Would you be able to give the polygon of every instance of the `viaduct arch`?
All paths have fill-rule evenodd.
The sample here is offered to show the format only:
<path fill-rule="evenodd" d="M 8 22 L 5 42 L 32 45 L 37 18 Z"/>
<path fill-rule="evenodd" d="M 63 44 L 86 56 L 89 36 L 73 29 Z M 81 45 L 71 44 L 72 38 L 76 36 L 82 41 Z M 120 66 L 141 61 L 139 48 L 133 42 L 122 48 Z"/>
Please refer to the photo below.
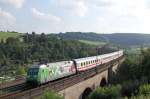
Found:
<path fill-rule="evenodd" d="M 85 80 L 74 85 L 60 91 L 59 90 L 59 94 L 60 94 L 66 99 L 86 99 L 87 95 L 88 95 L 94 90 L 98 87 L 102 87 L 108 84 L 109 82 L 109 80 L 112 75 L 111 76 L 112 72 L 116 72 L 116 70 L 120 64 L 124 61 L 124 58 L 119 61 L 115 62 L 112 64 L 107 64 L 107 67 L 109 67 L 105 69 L 100 71 L 98 74 L 88 79 L 85 79 Z"/>
<path fill-rule="evenodd" d="M 88 95 L 90 95 L 90 94 L 93 90 L 92 89 L 88 87 L 89 88 L 86 88 L 82 94 L 81 93 L 80 99 L 87 99 Z"/>
<path fill-rule="evenodd" d="M 103 87 L 107 85 L 107 82 L 105 78 L 102 78 L 101 82 L 100 83 L 100 87 Z"/>
<path fill-rule="evenodd" d="M 90 94 L 95 88 L 100 86 L 102 79 L 105 79 L 107 82 L 108 78 L 108 70 L 106 70 L 96 75 L 95 76 L 83 81 L 76 84 L 61 91 L 59 93 L 64 96 L 65 99 L 84 99 L 87 97 L 84 95 Z"/>

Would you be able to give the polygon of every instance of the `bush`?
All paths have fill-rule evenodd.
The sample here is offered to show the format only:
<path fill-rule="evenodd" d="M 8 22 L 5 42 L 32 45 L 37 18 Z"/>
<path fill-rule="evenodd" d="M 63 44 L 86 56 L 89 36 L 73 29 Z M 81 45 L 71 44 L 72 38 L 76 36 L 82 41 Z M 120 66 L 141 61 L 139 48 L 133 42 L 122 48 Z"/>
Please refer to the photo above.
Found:
<path fill-rule="evenodd" d="M 134 95 L 138 94 L 138 89 L 140 85 L 140 83 L 137 79 L 136 81 L 128 81 L 123 83 L 122 86 L 121 92 L 122 96 L 132 97 L 130 96 Z"/>
<path fill-rule="evenodd" d="M 106 87 L 101 88 L 101 87 L 97 89 L 89 95 L 89 99 L 119 99 L 120 95 L 121 86 L 119 85 L 116 86 Z"/>
<path fill-rule="evenodd" d="M 145 85 L 140 86 L 139 90 L 139 94 L 141 94 L 145 95 L 150 94 L 150 85 L 149 84 L 145 84 Z"/>
<path fill-rule="evenodd" d="M 139 95 L 137 96 L 133 96 L 129 99 L 150 99 L 150 95 L 145 95 L 147 96 L 143 95 Z M 127 99 L 128 99 L 128 98 L 127 97 Z"/>
<path fill-rule="evenodd" d="M 51 90 L 46 90 L 44 93 L 39 99 L 65 99 L 59 95 L 55 92 Z"/>
<path fill-rule="evenodd" d="M 25 76 L 26 74 L 25 68 L 23 66 L 17 65 L 16 70 L 16 75 L 21 76 Z"/>
<path fill-rule="evenodd" d="M 149 95 L 150 91 L 150 85 L 148 84 L 144 84 L 146 85 L 141 85 L 139 88 L 139 93 L 135 96 L 134 97 L 132 93 L 132 96 L 130 98 L 126 97 L 123 99 L 150 99 L 150 93 Z"/>

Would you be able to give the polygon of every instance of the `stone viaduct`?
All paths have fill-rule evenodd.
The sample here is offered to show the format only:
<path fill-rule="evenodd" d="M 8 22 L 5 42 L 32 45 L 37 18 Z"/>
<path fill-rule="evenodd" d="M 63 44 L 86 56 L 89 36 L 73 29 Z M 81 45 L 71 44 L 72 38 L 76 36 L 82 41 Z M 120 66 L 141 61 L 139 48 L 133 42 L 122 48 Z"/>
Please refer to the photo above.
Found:
<path fill-rule="evenodd" d="M 122 59 L 112 63 L 113 64 L 107 64 L 109 65 L 108 68 L 105 69 L 101 71 L 101 72 L 94 76 L 90 78 L 76 84 L 60 91 L 59 90 L 59 94 L 60 94 L 66 99 L 86 99 L 86 98 L 88 95 L 89 94 L 96 88 L 98 87 L 102 87 L 106 85 L 108 82 L 109 84 L 109 80 L 114 73 L 116 73 L 116 71 L 118 67 L 124 60 L 124 58 L 122 58 Z"/>

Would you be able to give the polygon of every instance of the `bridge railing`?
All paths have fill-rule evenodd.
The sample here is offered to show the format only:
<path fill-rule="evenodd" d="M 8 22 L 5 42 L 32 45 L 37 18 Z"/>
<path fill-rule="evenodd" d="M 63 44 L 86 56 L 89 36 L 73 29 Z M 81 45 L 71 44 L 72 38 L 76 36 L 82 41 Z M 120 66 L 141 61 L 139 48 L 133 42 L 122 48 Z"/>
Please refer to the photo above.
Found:
<path fill-rule="evenodd" d="M 39 96 L 43 94 L 44 90 L 49 89 L 51 89 L 57 91 L 57 92 L 69 87 L 73 85 L 83 81 L 92 77 L 104 71 L 110 67 L 112 63 L 113 64 L 119 63 L 117 62 L 123 58 L 124 57 L 120 57 L 120 58 L 114 60 L 108 63 L 101 65 L 102 66 L 97 66 L 97 68 L 93 68 L 89 70 L 79 73 L 78 74 L 63 78 L 64 79 L 59 79 L 52 82 L 50 82 L 46 84 L 33 89 L 28 90 L 18 93 L 13 93 L 2 96 L 0 96 L 0 99 L 22 99 L 26 98 L 24 99 L 29 99 Z"/>

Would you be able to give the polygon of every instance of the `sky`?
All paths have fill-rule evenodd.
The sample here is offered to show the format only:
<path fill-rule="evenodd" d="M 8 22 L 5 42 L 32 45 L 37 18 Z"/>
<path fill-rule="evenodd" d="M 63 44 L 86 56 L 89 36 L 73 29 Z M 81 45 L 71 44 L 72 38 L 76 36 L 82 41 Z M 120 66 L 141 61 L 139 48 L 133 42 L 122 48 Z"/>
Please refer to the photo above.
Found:
<path fill-rule="evenodd" d="M 33 31 L 39 33 L 45 32 L 46 33 L 72 32 L 86 32 L 109 33 L 150 33 L 150 0 L 0 0 L 0 30 L 5 30 L 23 32 L 31 32 Z"/>

